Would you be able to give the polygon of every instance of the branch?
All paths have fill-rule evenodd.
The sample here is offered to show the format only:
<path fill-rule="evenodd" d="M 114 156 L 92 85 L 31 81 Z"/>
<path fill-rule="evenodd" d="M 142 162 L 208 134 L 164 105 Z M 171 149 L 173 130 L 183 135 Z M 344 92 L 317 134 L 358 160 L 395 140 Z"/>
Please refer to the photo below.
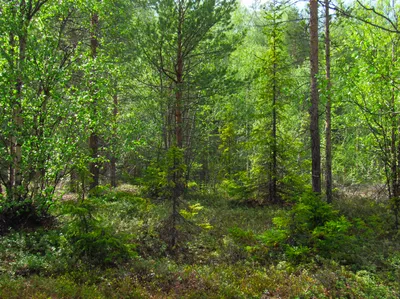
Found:
<path fill-rule="evenodd" d="M 389 21 L 393 28 L 393 29 L 388 28 L 365 19 L 350 13 L 350 12 L 345 10 L 341 8 L 336 5 L 329 6 L 329 8 L 335 11 L 344 16 L 358 20 L 364 23 L 372 26 L 376 28 L 378 28 L 387 32 L 394 33 L 400 33 L 400 31 L 396 25 L 387 17 L 383 15 L 383 14 L 376 11 L 375 8 L 368 8 L 363 5 L 357 0 L 357 3 L 359 3 L 361 7 L 369 11 L 373 11 L 376 15 L 381 17 L 388 21 Z"/>

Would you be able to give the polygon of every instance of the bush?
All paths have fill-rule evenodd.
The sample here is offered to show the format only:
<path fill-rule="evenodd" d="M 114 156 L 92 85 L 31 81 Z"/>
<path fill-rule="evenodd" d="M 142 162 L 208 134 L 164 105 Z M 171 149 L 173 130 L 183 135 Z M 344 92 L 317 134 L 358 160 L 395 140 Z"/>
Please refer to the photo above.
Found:
<path fill-rule="evenodd" d="M 13 201 L 5 197 L 0 193 L 0 235 L 6 233 L 11 229 L 32 228 L 40 226 L 44 224 L 53 221 L 48 212 L 50 206 L 52 202 L 52 200 L 46 197 L 39 197 L 34 200 L 27 200 Z"/>
<path fill-rule="evenodd" d="M 250 200 L 254 200 L 254 194 L 256 190 L 255 186 L 251 179 L 248 177 L 246 172 L 238 172 L 233 179 L 226 179 L 222 181 L 221 186 L 222 190 L 231 198 L 237 201 L 241 202 L 245 202 Z"/>
<path fill-rule="evenodd" d="M 33 232 L 12 232 L 0 239 L 0 265 L 0 272 L 6 273 L 11 276 L 18 275 L 29 275 L 35 273 L 48 274 L 58 272 L 65 270 L 69 260 L 66 254 L 64 254 L 59 232 L 55 231 L 38 230 Z"/>
<path fill-rule="evenodd" d="M 258 260 L 262 260 L 268 257 L 276 257 L 284 254 L 291 262 L 304 262 L 317 255 L 326 258 L 331 258 L 339 260 L 345 259 L 346 255 L 346 248 L 351 247 L 350 243 L 354 243 L 354 238 L 350 233 L 350 229 L 353 225 L 343 216 L 339 216 L 332 206 L 324 202 L 318 197 L 312 194 L 307 193 L 302 196 L 299 199 L 289 212 L 273 219 L 273 227 L 261 234 L 255 236 L 250 232 L 243 231 L 239 229 L 232 230 L 231 234 L 238 244 L 244 248 L 249 252 Z"/>
<path fill-rule="evenodd" d="M 176 191 L 178 190 L 184 191 L 187 187 L 185 176 L 186 170 L 186 166 L 184 162 L 184 155 L 182 149 L 175 146 L 169 148 L 163 160 L 158 161 L 147 168 L 144 178 L 140 182 L 143 187 L 143 193 L 152 198 L 159 199 L 169 199 L 177 197 Z"/>
<path fill-rule="evenodd" d="M 96 207 L 100 205 L 96 200 L 92 199 L 79 203 L 68 203 L 64 204 L 64 208 L 65 214 L 70 216 L 71 218 L 65 229 L 65 237 L 71 247 L 72 255 L 78 260 L 82 260 L 91 264 L 99 266 L 111 266 L 137 255 L 134 249 L 136 246 L 129 241 L 134 237 L 126 234 L 117 233 L 98 216 L 96 216 Z"/>
<path fill-rule="evenodd" d="M 318 255 L 327 258 L 342 258 L 343 250 L 349 247 L 354 239 L 349 232 L 352 225 L 344 216 L 339 216 L 337 211 L 332 208 L 332 206 L 324 202 L 317 196 L 313 194 L 307 193 L 302 196 L 288 213 L 282 217 L 278 217 L 274 219 L 275 230 L 279 230 L 279 234 L 272 235 L 268 233 L 261 236 L 261 239 L 265 244 L 270 246 L 271 242 L 274 242 L 275 248 L 277 243 L 285 252 L 288 258 L 297 262 L 305 260 L 309 258 L 311 254 Z"/>

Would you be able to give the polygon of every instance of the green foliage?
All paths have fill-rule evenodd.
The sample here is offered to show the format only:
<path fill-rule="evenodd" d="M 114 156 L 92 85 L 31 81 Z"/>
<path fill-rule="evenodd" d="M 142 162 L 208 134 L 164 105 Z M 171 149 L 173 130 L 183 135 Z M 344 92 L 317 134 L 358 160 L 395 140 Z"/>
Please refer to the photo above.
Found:
<path fill-rule="evenodd" d="M 0 297 L 5 298 L 61 298 L 106 298 L 101 293 L 96 286 L 93 285 L 89 286 L 84 284 L 80 285 L 67 276 L 62 276 L 55 278 L 49 277 L 33 276 L 28 279 L 18 278 L 14 279 L 6 276 L 0 276 Z"/>
<path fill-rule="evenodd" d="M 165 172 L 162 171 L 160 167 L 154 164 L 149 166 L 146 170 L 144 177 L 140 180 L 140 182 L 143 187 L 143 193 L 152 198 L 158 198 L 163 195 L 165 191 L 164 189 L 166 185 L 166 183 L 165 178 L 166 180 Z"/>
<path fill-rule="evenodd" d="M 235 227 L 235 228 L 230 229 L 230 235 L 233 237 L 234 241 L 240 244 L 245 245 L 251 245 L 256 243 L 256 238 L 254 234 L 250 231 L 245 231 L 239 228 Z"/>
<path fill-rule="evenodd" d="M 332 258 L 340 258 L 342 251 L 346 252 L 345 248 L 351 246 L 353 238 L 350 232 L 352 225 L 344 216 L 338 216 L 338 212 L 318 197 L 311 194 L 304 194 L 297 202 L 286 216 L 273 219 L 276 228 L 281 230 L 280 237 L 276 242 L 280 242 L 279 245 L 289 257 L 296 261 L 310 258 L 312 254 Z M 268 240 L 268 235 L 264 237 L 267 244 L 274 240 Z M 286 235 L 286 240 L 281 237 Z"/>
<path fill-rule="evenodd" d="M 288 260 L 295 262 L 303 262 L 311 259 L 316 256 L 341 260 L 345 258 L 347 252 L 346 248 L 351 247 L 354 242 L 354 238 L 351 233 L 352 224 L 343 216 L 338 216 L 338 212 L 329 205 L 321 201 L 319 197 L 312 194 L 305 193 L 290 210 L 282 216 L 273 218 L 273 228 L 267 230 L 263 233 L 255 236 L 250 232 L 243 231 L 240 229 L 236 229 L 230 232 L 237 243 L 253 253 L 254 259 L 263 260 L 269 256 L 271 257 L 284 254 Z"/>
<path fill-rule="evenodd" d="M 334 154 L 334 181 L 342 185 L 359 184 L 358 197 L 342 198 L 351 191 L 340 186 L 334 209 L 315 195 L 303 192 L 309 185 L 308 92 L 309 82 L 307 16 L 295 7 L 274 0 L 259 10 L 235 9 L 238 0 L 82 1 L 0 1 L 0 297 L 21 298 L 304 298 L 399 298 L 400 286 L 399 234 L 393 227 L 400 209 L 397 195 L 399 156 L 398 35 L 381 29 L 389 25 L 397 32 L 397 8 L 379 0 L 374 8 L 362 9 L 357 1 L 347 12 L 358 18 L 342 18 L 339 14 L 332 19 L 332 127 Z M 141 183 L 111 190 L 108 184 L 111 158 L 116 160 L 117 181 Z M 65 189 L 65 178 L 71 172 L 72 197 L 80 200 L 57 202 L 57 195 Z M 87 193 L 92 178 L 87 164 L 98 162 L 101 185 Z M 284 206 L 263 206 L 270 192 L 269 183 L 276 180 L 278 199 Z M 182 148 L 174 147 L 177 111 L 182 111 Z M 87 139 L 93 132 L 100 136 L 97 156 L 89 151 Z M 366 183 L 383 189 L 383 178 L 388 186 L 389 200 L 377 195 Z M 319 72 L 320 90 L 325 88 L 324 73 Z M 177 239 L 168 251 L 171 231 Z M 94 14 L 99 16 L 99 28 L 94 28 Z M 158 200 L 153 201 L 140 197 L 141 193 Z M 327 98 L 321 93 L 321 106 Z M 36 229 L 43 224 L 48 230 Z M 97 53 L 92 53 L 95 40 Z M 369 26 L 363 19 L 378 26 Z"/>
<path fill-rule="evenodd" d="M 65 233 L 65 237 L 70 246 L 71 253 L 77 261 L 81 260 L 90 264 L 102 266 L 106 266 L 115 265 L 136 256 L 135 246 L 132 242 L 132 236 L 128 234 L 119 234 L 110 227 L 106 225 L 100 217 L 96 215 L 95 210 L 99 203 L 94 200 L 87 200 L 79 203 L 68 203 L 64 204 L 64 213 L 71 218 L 66 227 Z"/>
<path fill-rule="evenodd" d="M 52 203 L 51 196 L 45 197 L 38 196 L 33 200 L 21 200 L 17 201 L 11 200 L 5 196 L 0 195 L 0 234 L 6 233 L 9 229 L 20 229 L 24 227 L 32 227 L 39 226 L 52 221 L 53 219 L 49 213 L 49 209 Z"/>
<path fill-rule="evenodd" d="M 158 163 L 148 168 L 145 176 L 142 182 L 144 189 L 144 193 L 151 197 L 169 199 L 174 196 L 174 191 L 178 185 L 183 190 L 186 184 L 184 174 L 187 168 L 184 163 L 183 154 L 184 150 L 174 146 L 168 150 L 165 157 Z"/>
<path fill-rule="evenodd" d="M 385 227 L 380 222 L 379 215 L 384 215 L 385 208 L 365 201 L 356 203 L 336 202 L 337 206 L 350 217 L 360 211 L 361 218 L 352 218 L 352 227 L 329 206 L 313 202 L 319 198 L 305 193 L 289 211 L 278 206 L 245 207 L 229 204 L 225 198 L 207 192 L 189 195 L 191 202 L 181 212 L 190 222 L 201 223 L 207 218 L 214 229 L 192 233 L 191 238 L 182 244 L 179 255 L 170 256 L 159 234 L 161 222 L 169 212 L 169 203 L 153 205 L 137 197 L 137 187 L 126 185 L 104 194 L 104 198 L 92 198 L 85 203 L 65 202 L 56 205 L 52 211 L 62 214 L 60 227 L 50 231 L 20 232 L 12 233 L 0 238 L 0 291 L 0 297 L 17 298 L 25 297 L 42 298 L 54 297 L 117 298 L 135 297 L 192 298 L 259 298 L 263 296 L 278 296 L 285 298 L 397 298 L 399 294 L 399 259 L 396 240 L 379 239 L 385 236 Z M 343 245 L 341 238 L 347 229 L 345 236 L 355 233 L 365 250 L 351 240 Z M 125 257 L 124 250 L 113 242 L 119 242 L 141 255 L 135 258 Z M 349 259 L 347 250 L 326 248 L 336 246 L 336 241 L 356 256 Z M 102 247 L 112 246 L 115 255 Z M 297 222 L 306 220 L 313 224 L 308 226 Z M 95 250 L 99 257 L 88 256 Z M 128 245 L 136 243 L 137 247 L 133 248 Z M 105 235 L 98 234 L 101 229 Z M 111 263 L 106 257 L 114 259 Z M 338 263 L 346 264 L 345 268 Z"/>
<path fill-rule="evenodd" d="M 312 232 L 312 239 L 317 252 L 321 252 L 321 256 L 329 252 L 329 256 L 335 255 L 340 251 L 343 246 L 351 246 L 352 242 L 352 237 L 348 235 L 350 233 L 350 229 L 352 225 L 343 215 L 339 219 L 331 220 L 327 222 L 322 226 L 316 227 Z"/>
<path fill-rule="evenodd" d="M 20 275 L 26 276 L 37 273 L 48 274 L 60 272 L 64 271 L 68 267 L 69 259 L 65 252 L 61 240 L 63 235 L 58 232 L 50 230 L 49 231 L 41 230 L 33 232 L 12 232 L 8 235 L 0 238 L 0 261 L 2 261 L 2 265 L 0 268 L 0 272 L 11 276 Z"/>
<path fill-rule="evenodd" d="M 241 201 L 245 202 L 254 198 L 254 192 L 256 188 L 252 179 L 249 177 L 247 172 L 243 171 L 244 172 L 239 172 L 234 175 L 231 179 L 226 179 L 222 181 L 221 186 L 222 190 L 226 192 L 229 197 L 240 202 Z"/>
<path fill-rule="evenodd" d="M 124 216 L 134 217 L 138 217 L 143 216 L 152 209 L 152 206 L 148 200 L 138 196 L 135 192 L 118 189 L 116 189 L 106 193 L 103 198 L 106 202 L 120 204 L 126 207 L 121 211 Z"/>

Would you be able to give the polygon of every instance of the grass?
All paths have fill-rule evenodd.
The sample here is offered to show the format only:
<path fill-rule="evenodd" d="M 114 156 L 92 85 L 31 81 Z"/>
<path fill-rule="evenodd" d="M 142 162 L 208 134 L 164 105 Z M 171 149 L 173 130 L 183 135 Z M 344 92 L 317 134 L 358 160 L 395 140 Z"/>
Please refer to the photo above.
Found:
<path fill-rule="evenodd" d="M 354 224 L 353 231 L 360 238 L 354 251 L 354 263 L 325 259 L 317 255 L 301 263 L 293 263 L 283 254 L 260 260 L 255 258 L 251 250 L 233 239 L 231 232 L 234 227 L 255 236 L 272 227 L 272 218 L 285 215 L 287 209 L 275 206 L 247 207 L 234 204 L 217 195 L 204 192 L 192 194 L 188 197 L 188 206 L 199 202 L 202 207 L 191 219 L 194 224 L 209 223 L 212 228 L 191 231 L 181 228 L 188 235 L 181 244 L 182 248 L 174 256 L 167 250 L 167 246 L 160 235 L 163 231 L 163 221 L 170 211 L 168 202 L 155 202 L 141 198 L 136 187 L 125 185 L 112 192 L 87 202 L 84 206 L 76 206 L 74 201 L 59 201 L 54 210 L 55 214 L 60 215 L 58 225 L 48 230 L 10 232 L 0 238 L 0 298 L 395 298 L 399 297 L 400 264 L 399 241 L 390 224 L 392 219 L 385 204 L 366 199 L 339 199 L 335 204 L 336 208 Z M 260 254 L 269 255 L 268 248 Z M 110 246 L 106 251 L 103 246 Z"/>

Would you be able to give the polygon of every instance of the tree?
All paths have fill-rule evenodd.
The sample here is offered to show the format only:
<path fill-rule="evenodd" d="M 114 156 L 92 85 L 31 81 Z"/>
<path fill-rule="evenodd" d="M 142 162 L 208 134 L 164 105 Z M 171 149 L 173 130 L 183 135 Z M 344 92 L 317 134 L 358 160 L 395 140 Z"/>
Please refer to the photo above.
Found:
<path fill-rule="evenodd" d="M 162 109 L 164 122 L 163 126 L 164 144 L 168 153 L 166 156 L 174 162 L 166 161 L 168 186 L 173 187 L 169 194 L 172 205 L 170 238 L 169 240 L 170 248 L 174 248 L 177 242 L 177 222 L 180 218 L 178 208 L 179 203 L 185 190 L 186 178 L 185 172 L 192 165 L 196 118 L 197 109 L 205 100 L 209 94 L 215 93 L 215 83 L 222 72 L 216 67 L 218 60 L 227 56 L 232 49 L 234 45 L 229 44 L 226 31 L 230 29 L 230 18 L 236 4 L 234 0 L 224 0 L 218 1 L 208 0 L 204 1 L 194 0 L 160 0 L 153 5 L 154 13 L 142 26 L 149 28 L 141 37 L 141 48 L 145 54 L 147 60 L 157 77 L 160 102 Z"/>
<path fill-rule="evenodd" d="M 89 146 L 91 154 L 91 162 L 89 163 L 90 181 L 90 190 L 96 188 L 99 184 L 100 171 L 99 158 L 99 138 L 98 133 L 96 127 L 92 127 L 89 139 Z M 98 13 L 95 7 L 91 14 L 90 31 L 90 55 L 92 60 L 95 61 L 98 55 L 99 39 L 100 30 L 99 29 L 99 17 Z M 96 95 L 96 83 L 92 82 L 92 88 L 90 91 L 90 95 L 92 99 L 91 108 L 93 109 L 92 114 L 96 116 L 97 112 L 99 99 L 97 99 L 98 95 Z M 94 72 L 91 76 L 91 80 L 96 81 L 96 73 Z"/>
<path fill-rule="evenodd" d="M 71 20 L 76 8 L 72 3 L 66 1 L 58 5 L 49 1 L 1 1 L 0 38 L 0 71 L 7 76 L 1 76 L 1 109 L 0 120 L 2 129 L 1 152 L 1 179 L 6 187 L 6 198 L 2 200 L 1 219 L 5 228 L 26 224 L 28 220 L 33 222 L 46 215 L 57 185 L 69 169 L 69 162 L 75 156 L 74 148 L 79 142 L 75 137 L 83 134 L 74 134 L 78 131 L 82 132 L 82 119 L 77 117 L 80 113 L 78 108 L 82 100 L 81 96 L 72 86 L 74 67 L 73 62 L 77 57 L 78 47 L 76 39 L 72 38 Z M 75 127 L 67 129 L 73 123 Z"/>
<path fill-rule="evenodd" d="M 326 117 L 325 140 L 325 149 L 326 171 L 325 177 L 326 183 L 326 192 L 327 202 L 330 203 L 332 202 L 332 151 L 331 128 L 331 78 L 330 73 L 331 69 L 330 54 L 330 21 L 329 0 L 325 0 L 324 4 L 325 8 L 325 57 L 326 79 L 326 88 L 325 92 L 326 96 Z"/>
<path fill-rule="evenodd" d="M 271 15 L 267 14 L 266 19 L 272 21 L 270 36 L 269 57 L 271 61 L 271 65 L 268 72 L 271 79 L 270 85 L 266 89 L 271 89 L 270 93 L 272 101 L 272 112 L 271 135 L 272 140 L 271 147 L 271 158 L 269 174 L 269 201 L 274 203 L 278 202 L 277 186 L 278 174 L 278 154 L 277 127 L 278 101 L 282 88 L 279 84 L 284 82 L 283 78 L 279 78 L 278 72 L 283 72 L 285 67 L 282 67 L 284 59 L 284 55 L 282 35 L 282 31 L 280 27 L 281 23 L 277 22 L 282 18 L 282 12 L 278 12 L 280 8 L 275 0 L 271 5 Z"/>
<path fill-rule="evenodd" d="M 356 18 L 341 21 L 351 23 L 351 30 L 337 34 L 341 41 L 340 53 L 350 53 L 339 58 L 337 62 L 339 74 L 338 79 L 342 81 L 341 91 L 349 98 L 345 104 L 359 112 L 355 126 L 356 132 L 355 144 L 350 144 L 354 147 L 352 160 L 356 162 L 359 169 L 364 169 L 363 180 L 369 177 L 378 181 L 382 177 L 386 180 L 387 192 L 393 203 L 393 211 L 395 215 L 395 225 L 398 226 L 399 201 L 398 196 L 399 134 L 399 122 L 397 96 L 398 83 L 397 76 L 397 51 L 398 35 L 391 31 L 386 29 L 392 26 L 396 26 L 397 19 L 395 11 L 388 3 L 380 3 L 377 7 L 366 11 L 365 6 L 361 5 L 361 9 L 355 11 Z M 389 11 L 390 17 L 386 17 L 378 11 Z M 344 76 L 350 84 L 344 84 L 343 80 Z M 379 40 L 375 39 L 379 34 Z M 357 157 L 362 156 L 362 160 Z"/>
<path fill-rule="evenodd" d="M 319 122 L 319 112 L 318 107 L 319 103 L 318 80 L 318 4 L 318 0 L 310 0 L 310 65 L 311 87 L 310 101 L 311 99 L 310 117 L 311 149 L 312 167 L 312 190 L 317 193 L 321 193 L 321 168 L 320 145 Z"/>
<path fill-rule="evenodd" d="M 262 85 L 260 98 L 256 105 L 255 122 L 254 122 L 252 135 L 253 139 L 253 144 L 257 147 L 257 151 L 254 156 L 253 167 L 254 175 L 259 176 L 258 183 L 259 196 L 261 196 L 270 203 L 277 203 L 281 201 L 280 195 L 278 191 L 278 184 L 284 176 L 285 166 L 282 160 L 285 150 L 281 148 L 283 137 L 279 129 L 282 128 L 282 119 L 285 112 L 284 106 L 288 91 L 284 86 L 289 83 L 288 76 L 288 72 L 291 60 L 287 52 L 287 44 L 285 44 L 285 34 L 288 15 L 288 11 L 283 4 L 273 1 L 265 10 L 264 32 L 266 39 L 266 45 L 262 59 L 263 67 L 260 73 L 259 81 Z"/>

